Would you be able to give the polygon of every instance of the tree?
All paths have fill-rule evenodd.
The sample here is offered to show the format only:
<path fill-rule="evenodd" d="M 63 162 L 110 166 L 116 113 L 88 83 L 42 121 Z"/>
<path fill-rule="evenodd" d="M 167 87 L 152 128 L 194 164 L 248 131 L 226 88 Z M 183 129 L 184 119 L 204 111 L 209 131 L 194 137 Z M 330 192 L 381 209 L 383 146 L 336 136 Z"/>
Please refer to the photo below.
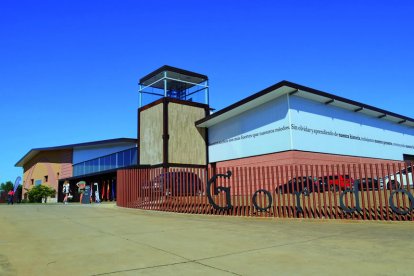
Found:
<path fill-rule="evenodd" d="M 0 192 L 4 191 L 7 192 L 11 190 L 13 190 L 14 184 L 10 181 L 5 182 L 7 183 L 1 183 L 0 188 Z"/>
<path fill-rule="evenodd" d="M 47 197 L 52 196 L 56 194 L 56 190 L 45 185 L 37 185 L 35 186 L 34 186 L 27 192 L 29 200 L 29 202 L 36 202 L 41 203 L 43 198 L 44 198 L 46 203 Z"/>

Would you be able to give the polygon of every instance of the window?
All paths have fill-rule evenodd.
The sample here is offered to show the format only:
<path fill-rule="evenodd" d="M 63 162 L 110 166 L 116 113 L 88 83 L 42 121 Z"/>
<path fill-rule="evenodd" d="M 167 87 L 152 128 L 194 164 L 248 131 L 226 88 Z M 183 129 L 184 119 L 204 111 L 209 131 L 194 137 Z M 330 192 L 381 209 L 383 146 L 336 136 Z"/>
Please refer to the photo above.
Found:
<path fill-rule="evenodd" d="M 96 160 L 92 160 L 93 173 L 94 172 L 99 172 L 99 159 L 94 159 Z"/>
<path fill-rule="evenodd" d="M 31 184 L 33 187 L 34 183 L 34 179 L 31 179 Z"/>
<path fill-rule="evenodd" d="M 43 182 L 48 182 L 48 175 L 45 175 L 44 178 Z"/>
<path fill-rule="evenodd" d="M 102 158 L 99 158 L 100 162 L 100 171 L 104 171 L 105 169 L 105 162 L 104 157 L 100 157 Z"/>
<path fill-rule="evenodd" d="M 131 151 L 132 156 L 131 160 L 132 158 L 132 164 L 135 165 L 137 164 L 137 148 L 133 148 Z"/>
<path fill-rule="evenodd" d="M 117 167 L 116 160 L 116 154 L 112 154 L 110 157 L 110 159 L 111 169 L 115 169 Z"/>
<path fill-rule="evenodd" d="M 124 153 L 125 152 L 119 152 L 117 153 L 118 157 L 118 167 L 123 167 L 124 165 L 123 159 Z"/>
<path fill-rule="evenodd" d="M 130 157 L 131 159 L 130 151 L 128 150 L 126 151 L 124 151 L 124 165 L 125 167 L 130 165 L 131 163 Z"/>
<path fill-rule="evenodd" d="M 110 156 L 105 156 L 104 159 L 104 170 L 106 170 L 110 169 Z"/>

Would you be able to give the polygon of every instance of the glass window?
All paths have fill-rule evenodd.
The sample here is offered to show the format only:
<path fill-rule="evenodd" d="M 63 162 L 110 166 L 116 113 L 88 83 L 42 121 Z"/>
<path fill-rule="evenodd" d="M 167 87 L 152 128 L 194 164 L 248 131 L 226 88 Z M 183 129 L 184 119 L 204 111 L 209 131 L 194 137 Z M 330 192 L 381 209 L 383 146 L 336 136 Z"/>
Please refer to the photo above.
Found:
<path fill-rule="evenodd" d="M 85 174 L 91 173 L 90 172 L 90 168 L 89 163 L 87 160 L 85 163 Z"/>
<path fill-rule="evenodd" d="M 104 159 L 102 156 L 100 159 L 99 157 L 100 163 L 100 171 L 106 170 L 105 169 Z"/>
<path fill-rule="evenodd" d="M 99 172 L 99 159 L 95 159 L 94 161 L 93 159 L 93 164 L 94 172 Z"/>
<path fill-rule="evenodd" d="M 84 174 L 84 163 L 82 163 L 74 165 L 74 174 L 75 176 Z"/>
<path fill-rule="evenodd" d="M 124 165 L 124 159 L 123 161 L 124 152 L 119 152 L 117 153 L 118 157 L 118 167 L 123 167 Z"/>
<path fill-rule="evenodd" d="M 124 165 L 125 167 L 130 165 L 131 163 L 131 155 L 129 150 L 125 151 L 124 152 Z"/>
<path fill-rule="evenodd" d="M 132 165 L 136 165 L 137 163 L 137 148 L 134 148 L 132 149 L 131 150 L 132 157 L 131 158 L 132 162 Z"/>
<path fill-rule="evenodd" d="M 108 156 L 104 157 L 105 162 L 104 160 L 105 167 L 104 165 L 104 170 L 108 170 L 110 166 L 110 158 L 111 157 Z"/>
<path fill-rule="evenodd" d="M 116 154 L 112 154 L 110 157 L 111 169 L 115 169 L 117 167 L 116 160 Z"/>

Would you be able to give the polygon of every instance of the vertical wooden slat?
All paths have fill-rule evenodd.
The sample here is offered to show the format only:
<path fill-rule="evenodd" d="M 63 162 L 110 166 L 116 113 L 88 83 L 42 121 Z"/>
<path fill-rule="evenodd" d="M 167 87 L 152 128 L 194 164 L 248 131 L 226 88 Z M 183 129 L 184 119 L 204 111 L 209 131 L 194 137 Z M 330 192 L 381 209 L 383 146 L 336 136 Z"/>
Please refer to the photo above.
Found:
<path fill-rule="evenodd" d="M 306 175 L 306 171 L 304 172 L 302 164 L 301 166 L 300 164 L 298 169 L 298 165 L 294 165 L 294 169 L 292 172 L 292 176 L 291 180 L 296 179 L 296 186 L 300 185 L 299 190 L 301 189 L 303 191 L 306 186 L 307 188 L 307 181 L 302 181 L 305 179 L 302 177 Z M 303 193 L 301 193 L 302 201 L 301 205 L 304 212 L 296 214 L 296 208 L 297 203 L 295 191 L 292 186 L 293 204 L 293 210 L 295 213 L 295 217 L 299 217 L 301 216 L 305 218 L 309 218 L 309 205 L 307 205 L 308 201 L 306 197 Z M 300 184 L 297 182 L 300 181 Z"/>
<path fill-rule="evenodd" d="M 340 183 L 341 183 L 339 175 L 339 170 L 338 166 L 340 165 L 332 165 L 332 172 L 334 188 L 333 194 L 334 198 L 334 202 L 335 216 L 336 220 L 339 216 L 339 211 L 337 197 L 337 190 L 339 191 L 341 190 L 340 186 L 341 187 Z M 335 176 L 339 177 L 338 178 L 336 181 Z M 338 187 L 335 187 L 336 186 Z"/>
<path fill-rule="evenodd" d="M 130 208 L 134 208 L 135 206 L 135 201 L 136 197 L 135 194 L 135 190 L 134 174 L 135 170 L 131 169 L 128 172 L 128 173 L 130 176 L 130 185 L 129 183 L 130 189 L 129 187 L 131 194 L 131 199 Z"/>
<path fill-rule="evenodd" d="M 325 175 L 326 175 L 323 164 L 322 166 L 321 164 L 320 169 L 320 173 L 322 185 L 322 191 L 323 195 L 322 199 L 323 203 L 323 209 L 325 219 L 327 216 L 328 218 L 327 208 L 326 191 Z"/>
<path fill-rule="evenodd" d="M 188 175 L 187 169 L 183 169 L 185 170 L 181 170 L 183 176 L 181 180 L 183 181 L 184 189 L 183 188 L 184 202 L 184 208 L 183 212 L 186 213 L 188 213 L 189 198 L 188 194 L 189 192 Z"/>
<path fill-rule="evenodd" d="M 356 178 L 354 172 L 351 168 L 351 164 L 347 164 L 347 174 L 348 174 L 350 179 L 351 185 L 350 190 L 351 188 L 352 193 L 347 193 L 347 196 L 345 196 L 346 202 L 347 207 L 349 203 L 351 209 L 355 207 L 354 198 L 356 196 L 354 192 L 354 185 Z M 353 212 L 347 215 L 348 216 L 353 219 L 355 219 L 355 212 Z"/>
<path fill-rule="evenodd" d="M 269 205 L 270 205 L 270 207 L 267 212 L 267 216 L 269 217 L 274 216 L 273 211 L 274 202 L 273 197 L 274 199 L 274 194 L 272 191 L 271 187 L 273 187 L 274 186 L 270 184 L 271 180 L 270 172 L 270 168 L 268 165 L 266 168 L 266 176 L 265 189 L 270 192 L 270 193 L 272 196 L 272 203 L 271 205 L 269 201 L 266 201 L 266 206 Z"/>
<path fill-rule="evenodd" d="M 289 180 L 292 179 L 292 173 L 289 173 L 289 171 L 292 172 L 292 166 L 290 166 L 290 168 L 287 166 L 285 166 L 285 174 L 286 178 L 283 183 L 287 183 L 286 188 L 287 186 L 287 194 L 286 192 L 287 198 L 287 203 L 286 208 L 287 206 L 287 211 L 288 217 L 294 217 L 294 214 L 292 216 L 291 211 L 291 197 L 290 195 L 293 184 L 289 185 Z M 294 210 L 292 211 L 294 212 Z M 285 197 L 285 194 L 284 195 Z"/>
<path fill-rule="evenodd" d="M 285 195 L 283 192 L 281 196 L 282 198 L 282 207 L 283 217 L 285 218 L 289 216 L 289 211 L 290 210 L 286 209 L 287 200 L 285 200 Z M 279 184 L 279 188 L 282 188 L 286 178 L 288 177 L 286 176 L 285 175 L 285 166 L 280 166 L 279 169 L 280 167 L 281 178 Z"/>
<path fill-rule="evenodd" d="M 147 193 L 145 200 L 146 200 L 146 209 L 148 209 L 148 210 L 152 207 L 150 206 L 151 200 L 151 188 L 149 182 L 148 184 L 149 180 L 148 178 L 151 178 L 152 171 L 151 169 L 147 169 L 147 172 L 145 176 L 146 193 Z"/>
<path fill-rule="evenodd" d="M 393 168 L 395 165 L 396 164 L 392 164 L 391 167 L 388 163 L 387 167 L 388 183 L 388 187 L 387 187 L 389 190 L 388 196 L 390 196 L 394 189 L 392 184 L 391 175 L 394 175 L 395 169 Z M 389 209 L 389 213 L 390 211 L 392 215 L 392 220 L 396 221 L 396 214 Z M 396 180 L 394 176 L 394 181 Z"/>
<path fill-rule="evenodd" d="M 141 171 L 142 170 L 138 169 L 136 171 L 137 184 L 138 200 L 139 208 L 142 208 L 142 196 L 143 198 L 142 191 L 143 193 L 142 188 L 142 183 L 140 177 L 141 179 Z"/>
<path fill-rule="evenodd" d="M 246 167 L 241 167 L 240 185 L 242 186 L 240 187 L 241 195 L 240 193 L 241 199 L 241 206 L 242 204 L 241 211 L 241 215 L 243 216 L 247 216 L 246 204 L 247 204 L 245 197 L 246 193 L 246 177 L 247 171 Z"/>
<path fill-rule="evenodd" d="M 340 178 L 342 177 L 344 183 L 343 184 L 343 190 L 339 190 L 338 197 L 338 208 L 340 213 L 341 219 L 344 219 L 344 216 L 346 219 L 346 215 L 345 213 L 340 206 L 339 199 L 340 196 L 347 188 L 352 189 L 352 184 L 351 177 L 347 171 L 346 172 L 346 168 L 345 164 L 342 164 L 340 167 L 340 172 L 339 174 Z M 347 196 L 345 196 L 345 201 L 347 204 Z M 347 193 L 349 197 L 350 194 L 351 193 Z M 348 180 L 347 177 L 346 177 L 348 174 Z"/>
<path fill-rule="evenodd" d="M 205 179 L 207 180 L 206 185 L 204 185 L 205 192 L 205 196 L 203 198 L 203 209 L 205 214 L 211 214 L 211 205 L 210 207 L 209 202 L 207 196 L 207 182 L 211 179 L 213 175 L 212 174 L 212 167 L 208 167 L 207 170 L 207 175 Z"/>
<path fill-rule="evenodd" d="M 271 193 L 273 197 L 273 217 L 280 217 L 280 213 L 279 204 L 280 200 L 276 198 L 280 195 L 277 193 L 276 195 L 277 182 L 275 174 L 275 167 L 273 166 L 271 167 L 270 168 L 271 176 L 270 180 L 271 190 L 269 190 Z M 276 168 L 277 170 L 277 167 Z"/>
<path fill-rule="evenodd" d="M 363 164 L 362 169 L 362 175 L 361 182 L 364 178 L 365 180 L 366 185 L 368 190 L 360 192 L 365 195 L 367 199 L 367 201 L 368 219 L 370 220 L 372 219 L 371 202 L 371 198 L 369 188 L 367 184 L 368 184 L 368 178 L 367 173 L 366 164 Z"/>
<path fill-rule="evenodd" d="M 404 181 L 406 181 L 406 177 L 402 172 L 407 169 L 405 163 L 402 165 L 400 162 L 398 165 L 398 169 L 400 181 L 400 189 L 405 190 L 407 190 L 407 187 L 404 186 Z M 408 209 L 405 195 L 402 193 L 397 193 L 398 198 L 400 197 L 399 194 L 401 194 L 402 200 L 402 204 L 397 207 L 400 208 L 404 210 L 405 211 Z M 400 215 L 401 219 L 406 220 L 404 221 L 408 220 L 408 215 Z"/>
<path fill-rule="evenodd" d="M 258 189 L 256 188 L 261 184 L 259 183 L 258 182 L 258 175 L 260 172 L 260 167 L 253 167 L 253 172 L 251 182 L 250 184 L 251 188 L 250 199 L 252 203 L 252 215 L 260 217 L 262 216 L 262 212 L 261 212 L 255 208 L 255 207 L 252 200 L 254 192 Z M 260 197 L 258 194 L 257 203 L 260 204 L 261 202 Z"/>
<path fill-rule="evenodd" d="M 254 213 L 252 202 L 252 169 L 250 166 L 248 169 L 247 187 L 248 188 L 247 191 L 248 191 L 247 195 L 247 199 L 249 202 L 249 209 L 248 214 L 249 216 L 253 216 L 253 211 Z"/>
<path fill-rule="evenodd" d="M 363 192 L 360 192 L 361 195 L 360 202 L 362 210 L 363 218 L 365 221 L 366 217 L 366 207 L 367 203 L 365 201 L 365 197 Z M 358 174 L 358 179 L 362 180 L 362 168 L 361 164 L 358 164 L 358 171 L 357 176 Z"/>
<path fill-rule="evenodd" d="M 375 186 L 374 180 L 378 178 L 373 169 L 373 164 L 369 164 L 369 173 L 371 177 L 371 185 L 373 202 L 374 214 L 374 219 L 377 220 L 378 220 L 378 212 L 377 203 L 376 192 L 377 190 Z M 368 184 L 369 186 L 369 183 Z"/>
<path fill-rule="evenodd" d="M 183 213 L 184 211 L 185 204 L 184 197 L 184 189 L 185 189 L 183 180 L 182 173 L 180 169 L 175 169 L 175 171 L 177 175 L 174 180 L 174 182 L 177 182 L 179 186 L 179 189 L 177 190 L 178 194 L 177 200 L 178 208 L 178 212 Z"/>
<path fill-rule="evenodd" d="M 318 204 L 317 206 L 317 201 L 316 197 L 318 193 L 318 187 L 314 184 L 318 183 L 315 180 L 316 178 L 314 170 L 314 165 L 310 165 L 310 181 L 309 185 L 311 189 L 312 193 L 313 203 L 313 218 L 320 218 Z"/>
<path fill-rule="evenodd" d="M 236 186 L 235 188 L 236 183 L 236 179 L 238 176 L 236 171 L 235 171 L 234 167 L 230 167 L 230 169 L 232 172 L 232 176 L 229 180 L 228 183 L 228 187 L 230 187 L 231 196 L 231 200 L 233 207 L 230 211 L 230 214 L 234 216 L 237 214 L 237 208 L 238 208 L 236 200 Z"/>
<path fill-rule="evenodd" d="M 122 173 L 119 169 L 117 172 L 118 189 L 118 191 L 122 191 L 122 182 L 123 184 L 122 177 Z M 119 206 L 123 207 L 122 202 L 122 198 L 124 194 L 125 193 L 121 192 L 121 195 L 118 196 L 116 205 Z M 121 184 L 119 184 L 120 182 Z"/>
<path fill-rule="evenodd" d="M 198 185 L 202 185 L 199 182 L 200 169 L 194 169 L 193 180 L 193 213 L 195 214 L 199 214 L 199 202 L 198 202 L 200 194 L 200 186 Z"/>
<path fill-rule="evenodd" d="M 333 177 L 333 172 L 331 172 L 332 166 L 330 168 L 327 164 L 326 166 L 326 170 L 327 176 L 326 180 L 327 184 L 326 186 L 328 191 L 328 198 L 330 214 L 329 213 L 329 218 L 333 218 L 334 217 L 333 206 L 333 199 L 332 201 L 333 194 L 331 193 L 332 191 L 332 186 L 330 182 L 330 177 Z"/>
<path fill-rule="evenodd" d="M 383 220 L 384 218 L 384 207 L 382 195 L 381 186 L 381 179 L 383 182 L 383 186 L 385 180 L 381 169 L 378 164 L 375 164 L 375 169 L 378 181 L 378 196 L 380 215 L 380 219 Z"/>
<path fill-rule="evenodd" d="M 242 209 L 241 198 L 241 169 L 240 167 L 236 167 L 237 181 L 235 184 L 236 192 L 237 190 L 236 195 L 237 195 L 235 201 L 236 199 L 235 205 L 237 205 L 237 216 L 241 216 Z"/>

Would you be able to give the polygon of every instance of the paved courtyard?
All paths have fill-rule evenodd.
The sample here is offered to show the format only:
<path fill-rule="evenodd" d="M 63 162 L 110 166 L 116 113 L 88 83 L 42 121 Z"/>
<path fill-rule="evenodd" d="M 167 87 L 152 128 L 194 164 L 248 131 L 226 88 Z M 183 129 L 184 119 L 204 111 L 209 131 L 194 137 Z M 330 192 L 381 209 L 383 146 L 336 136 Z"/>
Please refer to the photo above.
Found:
<path fill-rule="evenodd" d="M 0 205 L 0 275 L 334 275 L 412 275 L 412 256 L 414 252 L 414 222 L 399 223 L 385 222 L 360 222 L 321 220 L 267 219 L 178 214 L 118 208 L 112 204 L 92 205 L 30 205 L 26 204 L 12 206 Z"/>

